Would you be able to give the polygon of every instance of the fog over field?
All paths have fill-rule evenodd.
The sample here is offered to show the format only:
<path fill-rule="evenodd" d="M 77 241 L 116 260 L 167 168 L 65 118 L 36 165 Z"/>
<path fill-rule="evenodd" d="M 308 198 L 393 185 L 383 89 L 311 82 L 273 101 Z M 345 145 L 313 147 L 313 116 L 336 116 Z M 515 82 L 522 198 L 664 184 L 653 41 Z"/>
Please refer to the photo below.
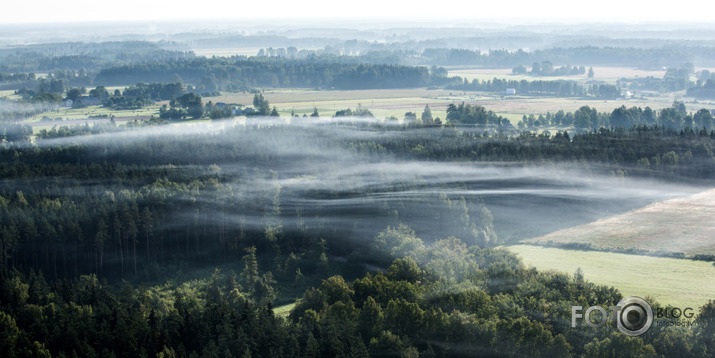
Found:
<path fill-rule="evenodd" d="M 221 183 L 230 186 L 237 197 L 225 197 L 226 192 L 205 192 L 197 199 L 210 203 L 231 201 L 235 204 L 221 213 L 208 214 L 210 220 L 224 220 L 235 227 L 242 225 L 259 231 L 274 203 L 259 204 L 274 195 L 281 210 L 273 214 L 288 230 L 297 220 L 311 226 L 323 222 L 342 222 L 347 229 L 345 239 L 358 242 L 371 241 L 381 225 L 402 223 L 419 227 L 416 234 L 432 240 L 447 237 L 440 218 L 449 217 L 450 204 L 434 204 L 441 198 L 457 201 L 463 198 L 470 213 L 484 205 L 491 212 L 499 242 L 512 242 L 545 234 L 563 228 L 586 223 L 662 200 L 689 195 L 703 189 L 699 186 L 639 178 L 617 178 L 582 168 L 573 163 L 444 162 L 403 158 L 375 149 L 352 151 L 360 142 L 390 139 L 400 141 L 415 136 L 438 139 L 450 135 L 450 131 L 437 128 L 406 130 L 391 121 L 358 118 L 332 119 L 261 119 L 231 120 L 167 126 L 83 136 L 38 140 L 36 146 L 48 148 L 76 144 L 89 147 L 90 160 L 133 161 L 146 165 L 171 166 L 171 170 L 185 177 L 217 175 Z M 78 186 L 86 186 L 96 193 L 130 188 L 131 182 L 98 181 L 76 182 L 70 192 Z M 32 186 L 34 181 L 27 179 L 4 181 L 3 185 L 23 190 Z M 191 225 L 190 213 L 174 218 L 173 226 Z M 157 149 L 150 157 L 133 153 L 136 149 L 147 147 Z M 70 195 L 60 186 L 55 195 Z M 385 212 L 384 206 L 395 208 L 395 213 Z M 53 181 L 52 177 L 35 180 Z"/>

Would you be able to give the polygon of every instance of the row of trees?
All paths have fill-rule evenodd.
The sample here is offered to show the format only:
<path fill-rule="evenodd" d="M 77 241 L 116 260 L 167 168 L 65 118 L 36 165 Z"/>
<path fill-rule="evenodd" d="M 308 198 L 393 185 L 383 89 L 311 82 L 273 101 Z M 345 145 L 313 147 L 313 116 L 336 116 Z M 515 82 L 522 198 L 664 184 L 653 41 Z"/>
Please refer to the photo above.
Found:
<path fill-rule="evenodd" d="M 194 52 L 168 50 L 163 48 L 155 42 L 143 41 L 109 41 L 107 42 L 76 42 L 33 44 L 0 51 L 0 72 L 13 73 L 25 73 L 29 72 L 54 73 L 61 71 L 72 71 L 93 72 L 109 66 L 135 62 L 156 61 L 162 61 L 191 58 L 195 57 Z"/>
<path fill-rule="evenodd" d="M 236 91 L 259 87 L 319 87 L 347 89 L 415 87 L 430 85 L 427 68 L 411 66 L 355 64 L 351 61 L 343 61 L 339 58 L 294 60 L 275 58 L 207 58 L 185 61 L 174 61 L 162 63 L 149 63 L 119 66 L 101 70 L 95 78 L 95 83 L 106 85 L 122 85 L 141 81 L 170 82 L 178 75 L 186 82 L 195 84 L 198 91 Z"/>
<path fill-rule="evenodd" d="M 697 130 L 702 129 L 710 130 L 715 129 L 712 113 L 709 109 L 701 109 L 694 113 L 687 113 L 683 102 L 675 101 L 672 107 L 663 109 L 658 111 L 651 110 L 648 106 L 644 109 L 637 107 L 626 108 L 625 106 L 618 107 L 610 113 L 599 113 L 596 109 L 585 106 L 581 108 L 573 113 L 573 125 L 579 128 L 620 127 L 625 128 L 629 128 L 633 126 L 648 125 L 659 125 L 671 129 L 678 130 L 689 128 Z M 553 116 L 553 121 L 558 122 L 557 116 Z M 567 124 L 563 122 L 566 117 L 558 117 L 564 118 L 561 123 Z"/>
<path fill-rule="evenodd" d="M 170 107 L 163 105 L 160 109 L 160 119 L 170 119 L 174 120 L 183 119 L 189 117 L 196 119 L 203 117 L 206 112 L 211 116 L 220 116 L 219 118 L 229 117 L 230 113 L 226 116 L 220 109 L 214 107 L 212 103 L 205 108 L 201 96 L 194 93 L 187 93 L 175 98 L 170 99 Z"/>
<path fill-rule="evenodd" d="M 419 57 L 421 64 L 444 66 L 468 65 L 498 66 L 503 67 L 526 66 L 533 63 L 538 69 L 545 60 L 551 63 L 562 64 L 585 63 L 585 64 L 607 66 L 629 66 L 645 68 L 659 68 L 677 66 L 685 63 L 692 62 L 693 58 L 712 58 L 713 50 L 705 47 L 695 48 L 679 48 L 672 46 L 657 48 L 618 47 L 604 46 L 571 46 L 536 50 L 527 52 L 521 49 L 515 51 L 503 50 L 492 50 L 485 52 L 475 50 L 448 48 L 426 48 Z"/>
<path fill-rule="evenodd" d="M 687 96 L 696 98 L 701 99 L 715 99 L 715 80 L 710 79 L 704 82 L 699 82 L 696 86 L 688 88 L 686 92 Z"/>
<path fill-rule="evenodd" d="M 550 126 L 572 126 L 584 130 L 598 129 L 602 127 L 619 128 L 630 128 L 636 126 L 662 126 L 671 130 L 694 129 L 703 129 L 707 131 L 715 129 L 715 125 L 711 111 L 707 109 L 701 109 L 694 113 L 687 113 L 683 102 L 675 101 L 671 107 L 656 111 L 648 107 L 644 109 L 637 107 L 627 108 L 623 106 L 616 108 L 610 113 L 599 112 L 594 108 L 585 105 L 573 112 L 565 112 L 561 110 L 552 115 L 549 111 L 545 116 L 524 115 L 522 120 L 518 124 L 520 129 Z M 471 124 L 484 128 L 491 127 L 499 127 L 503 129 L 511 126 L 508 119 L 501 117 L 481 106 L 462 103 L 458 105 L 450 104 L 447 108 L 447 120 L 454 123 Z"/>
<path fill-rule="evenodd" d="M 584 66 L 576 67 L 578 66 L 563 66 L 556 69 L 550 61 L 544 61 L 540 63 L 535 61 L 532 65 L 532 69 L 528 74 L 544 76 L 556 76 L 579 75 L 585 74 L 586 70 Z M 527 70 L 525 66 L 519 65 L 512 68 L 512 73 L 517 74 L 526 74 Z M 594 74 L 592 66 L 589 70 L 589 78 L 594 76 Z"/>
<path fill-rule="evenodd" d="M 374 117 L 374 116 L 371 111 L 362 107 L 359 103 L 357 109 L 353 110 L 349 108 L 342 110 L 338 110 L 334 115 L 334 117 L 370 117 L 370 118 Z"/>
<path fill-rule="evenodd" d="M 690 80 L 690 76 L 694 71 L 692 64 L 680 67 L 668 67 L 662 79 L 651 76 L 636 78 L 623 78 L 618 81 L 619 85 L 630 90 L 639 91 L 675 92 L 685 90 L 693 86 L 693 82 Z M 697 97 L 693 94 L 687 93 L 688 96 Z M 699 87 L 703 82 L 698 82 Z"/>
<path fill-rule="evenodd" d="M 458 105 L 451 103 L 447 108 L 447 120 L 451 122 L 474 125 L 484 128 L 491 127 L 511 126 L 509 120 L 494 113 L 479 105 L 471 105 L 462 103 Z"/>
<path fill-rule="evenodd" d="M 524 115 L 518 125 L 521 130 L 550 126 L 574 126 L 578 129 L 597 129 L 602 127 L 619 128 L 630 128 L 634 126 L 662 126 L 674 130 L 682 130 L 686 129 L 699 131 L 703 128 L 707 131 L 715 129 L 712 112 L 713 111 L 703 108 L 693 113 L 688 113 L 684 103 L 676 100 L 671 107 L 660 110 L 654 110 L 649 107 L 628 107 L 623 106 L 616 108 L 611 112 L 599 112 L 594 108 L 585 105 L 573 112 L 567 112 L 560 110 L 553 114 L 549 112 L 545 115 Z"/>
<path fill-rule="evenodd" d="M 584 86 L 575 81 L 559 80 L 546 81 L 542 80 L 536 80 L 532 81 L 524 80 L 513 80 L 496 78 L 482 81 L 474 78 L 470 83 L 468 80 L 457 77 L 452 79 L 445 88 L 466 91 L 478 91 L 504 93 L 510 88 L 515 89 L 518 94 L 566 97 L 590 97 L 602 99 L 611 99 L 621 97 L 621 89 L 617 86 L 606 84 L 599 84 Z"/>

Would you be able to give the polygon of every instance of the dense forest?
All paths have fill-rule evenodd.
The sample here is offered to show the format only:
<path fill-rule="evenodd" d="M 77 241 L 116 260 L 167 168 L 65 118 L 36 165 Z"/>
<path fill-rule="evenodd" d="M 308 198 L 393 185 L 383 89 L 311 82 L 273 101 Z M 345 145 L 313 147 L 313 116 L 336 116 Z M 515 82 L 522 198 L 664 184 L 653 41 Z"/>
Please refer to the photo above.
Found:
<path fill-rule="evenodd" d="M 0 48 L 0 72 L 54 72 L 58 70 L 67 71 L 77 71 L 81 70 L 90 71 L 96 71 L 108 66 L 129 63 L 162 61 L 191 58 L 195 57 L 193 53 L 184 51 L 167 50 L 158 44 L 146 41 L 117 41 L 113 42 L 76 42 L 41 44 Z"/>
<path fill-rule="evenodd" d="M 703 356 L 715 348 L 712 337 L 715 302 L 701 307 L 695 329 L 660 328 L 656 326 L 642 337 L 628 337 L 610 329 L 570 328 L 566 313 L 572 304 L 596 302 L 612 305 L 622 297 L 616 290 L 592 285 L 578 277 L 526 269 L 515 257 L 503 250 L 467 248 L 453 237 L 433 243 L 428 252 L 418 246 L 413 251 L 401 251 L 385 273 L 369 274 L 351 281 L 335 276 L 325 279 L 318 287 L 307 291 L 288 319 L 276 318 L 270 303 L 261 304 L 260 278 L 250 249 L 242 258 L 244 269 L 241 275 L 216 273 L 199 287 L 178 289 L 169 295 L 124 284 L 120 289 L 112 290 L 92 275 L 48 285 L 42 275 L 16 273 L 3 282 L 0 296 L 4 303 L 0 318 L 3 337 L 2 354 L 8 357 L 48 357 L 52 356 L 121 357 L 230 357 L 326 357 L 330 356 L 357 357 L 380 356 L 403 357 L 431 356 L 435 357 L 508 356 L 550 357 L 623 355 L 632 357 L 679 356 Z M 398 239 L 419 241 L 408 228 L 389 228 L 376 239 L 376 246 L 386 240 L 388 249 Z M 419 264 L 412 256 L 429 260 Z"/>
<path fill-rule="evenodd" d="M 505 250 L 493 248 L 530 232 L 591 220 L 574 214 L 580 206 L 618 211 L 656 198 L 642 188 L 650 180 L 662 180 L 663 195 L 678 195 L 689 185 L 706 184 L 715 172 L 715 131 L 674 130 L 655 125 L 548 135 L 488 135 L 464 118 L 497 118 L 482 109 L 462 104 L 448 112 L 445 126 L 417 122 L 398 124 L 357 116 L 327 123 L 305 117 L 287 125 L 282 119 L 254 118 L 246 124 L 218 121 L 204 124 L 136 127 L 65 127 L 65 135 L 3 142 L 0 152 L 0 231 L 0 324 L 3 356 L 418 356 L 539 356 L 598 355 L 616 349 L 634 357 L 660 354 L 701 355 L 714 349 L 712 330 L 713 303 L 702 307 L 697 330 L 653 329 L 641 338 L 629 338 L 612 329 L 569 328 L 570 305 L 613 304 L 623 298 L 616 290 L 587 283 L 579 276 L 535 272 Z M 536 210 L 528 221 L 517 211 L 505 216 L 505 204 L 517 198 L 523 210 Z M 301 298 L 286 319 L 275 316 L 273 307 Z M 162 285 L 168 277 L 193 277 L 205 275 L 194 283 Z M 554 216 L 562 218 L 551 226 L 531 221 Z M 590 174 L 564 188 L 562 179 L 584 177 L 577 173 Z M 603 197 L 606 188 L 616 187 L 621 194 Z M 545 188 L 556 194 L 543 197 Z M 504 194 L 517 189 L 518 197 Z"/>
<path fill-rule="evenodd" d="M 422 67 L 391 65 L 373 65 L 356 63 L 352 60 L 343 58 L 317 58 L 310 60 L 267 59 L 238 57 L 226 59 L 222 58 L 198 59 L 187 61 L 165 62 L 152 64 L 148 63 L 107 68 L 99 71 L 95 79 L 96 84 L 109 85 L 132 84 L 140 81 L 163 82 L 173 82 L 177 75 L 185 81 L 210 91 L 221 90 L 235 91 L 255 87 L 295 87 L 351 89 L 418 87 L 430 85 L 428 70 Z"/>

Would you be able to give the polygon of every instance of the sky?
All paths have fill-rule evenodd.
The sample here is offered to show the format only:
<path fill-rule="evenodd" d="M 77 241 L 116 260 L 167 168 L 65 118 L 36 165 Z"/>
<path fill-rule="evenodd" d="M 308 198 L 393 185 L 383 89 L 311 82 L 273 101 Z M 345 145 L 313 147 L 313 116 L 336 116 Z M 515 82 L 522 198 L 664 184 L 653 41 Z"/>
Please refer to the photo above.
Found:
<path fill-rule="evenodd" d="M 494 1 L 460 0 L 427 1 L 421 0 L 404 1 L 364 0 L 349 2 L 329 0 L 265 0 L 261 1 L 221 0 L 205 0 L 193 2 L 158 0 L 125 0 L 118 2 L 90 0 L 76 0 L 69 2 L 50 0 L 6 1 L 0 14 L 0 24 L 146 21 L 159 20 L 217 19 L 242 21 L 246 19 L 276 21 L 283 19 L 300 20 L 316 19 L 326 22 L 331 19 L 418 20 L 430 20 L 441 21 L 452 18 L 462 19 L 489 20 L 510 24 L 552 22 L 617 22 L 634 23 L 657 22 L 711 22 L 710 12 L 702 1 L 684 0 L 664 5 L 648 0 L 623 1 L 619 0 L 601 0 L 591 4 L 569 0 L 498 0 Z"/>

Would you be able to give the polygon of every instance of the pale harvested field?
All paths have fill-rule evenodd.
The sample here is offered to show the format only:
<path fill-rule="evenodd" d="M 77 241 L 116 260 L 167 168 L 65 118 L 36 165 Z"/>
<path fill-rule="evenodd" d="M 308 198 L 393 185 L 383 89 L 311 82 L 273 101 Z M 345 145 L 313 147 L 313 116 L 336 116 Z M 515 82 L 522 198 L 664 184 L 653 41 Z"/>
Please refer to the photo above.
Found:
<path fill-rule="evenodd" d="M 267 90 L 263 93 L 264 98 L 269 101 L 271 107 L 276 106 L 281 115 L 287 115 L 294 111 L 297 115 L 309 114 L 313 112 L 313 107 L 317 108 L 321 116 L 331 116 L 338 110 L 349 108 L 355 109 L 359 105 L 370 110 L 378 117 L 387 117 L 391 115 L 402 118 L 407 111 L 412 111 L 420 114 L 426 105 L 430 106 L 434 115 L 444 118 L 447 105 L 455 101 L 449 95 L 451 91 L 443 90 L 428 90 L 423 88 L 419 89 L 362 90 L 336 91 L 318 91 L 307 89 L 289 89 Z M 218 97 L 212 97 L 211 100 L 215 102 L 236 103 L 251 106 L 254 95 L 249 93 L 225 93 Z"/>
<path fill-rule="evenodd" d="M 342 91 L 338 90 L 328 91 L 321 91 L 306 89 L 284 89 L 266 90 L 262 95 L 273 104 L 277 104 L 294 102 L 331 101 L 343 101 L 362 100 L 364 105 L 368 104 L 367 101 L 374 99 L 419 98 L 439 97 L 448 95 L 451 92 L 447 90 L 429 90 L 422 88 L 416 89 L 397 89 L 375 90 L 350 90 Z M 219 101 L 252 105 L 254 94 L 248 93 L 225 93 L 219 97 L 211 97 L 215 102 Z"/>
<path fill-rule="evenodd" d="M 588 244 L 597 249 L 631 248 L 652 251 L 663 250 L 673 252 L 681 252 L 688 256 L 699 254 L 708 254 L 715 255 L 715 188 L 689 197 L 668 200 L 654 203 L 646 207 L 584 225 L 557 231 L 553 233 L 524 241 L 533 244 L 546 244 L 550 242 L 556 244 L 575 243 Z"/>

